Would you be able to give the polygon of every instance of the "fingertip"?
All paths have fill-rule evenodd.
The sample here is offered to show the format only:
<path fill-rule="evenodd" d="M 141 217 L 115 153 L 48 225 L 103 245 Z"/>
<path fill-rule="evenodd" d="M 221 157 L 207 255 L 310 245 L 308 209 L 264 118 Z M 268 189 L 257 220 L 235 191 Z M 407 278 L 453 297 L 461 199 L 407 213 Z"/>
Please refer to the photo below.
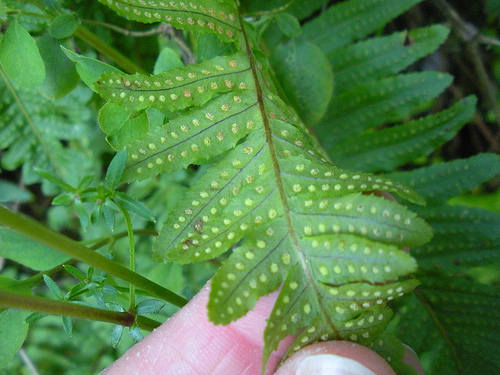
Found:
<path fill-rule="evenodd" d="M 350 375 L 395 375 L 394 371 L 382 357 L 370 349 L 355 343 L 344 341 L 333 341 L 313 344 L 300 350 L 287 359 L 274 375 L 310 375 L 314 374 L 318 375 L 325 374 Z"/>

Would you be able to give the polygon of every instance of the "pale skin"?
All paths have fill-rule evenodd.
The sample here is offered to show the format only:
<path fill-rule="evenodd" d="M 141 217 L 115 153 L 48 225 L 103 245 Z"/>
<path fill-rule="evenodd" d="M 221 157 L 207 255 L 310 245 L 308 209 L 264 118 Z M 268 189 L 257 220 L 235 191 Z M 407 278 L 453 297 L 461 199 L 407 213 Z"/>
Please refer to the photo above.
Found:
<path fill-rule="evenodd" d="M 241 319 L 226 326 L 214 325 L 208 320 L 206 307 L 208 299 L 209 289 L 208 284 L 182 309 L 160 327 L 134 346 L 112 365 L 102 372 L 103 375 L 130 375 L 135 374 L 150 375 L 257 375 L 261 373 L 263 333 L 269 313 L 277 296 L 276 292 L 260 299 L 254 309 Z M 285 339 L 271 356 L 267 364 L 266 375 L 293 375 L 306 357 L 322 354 L 333 354 L 351 359 L 363 365 L 377 375 L 396 375 L 384 359 L 366 347 L 345 341 L 324 342 L 311 345 L 297 352 L 280 367 L 276 369 L 293 337 Z M 405 361 L 415 367 L 420 375 L 424 374 L 415 354 L 409 348 L 405 356 Z"/>

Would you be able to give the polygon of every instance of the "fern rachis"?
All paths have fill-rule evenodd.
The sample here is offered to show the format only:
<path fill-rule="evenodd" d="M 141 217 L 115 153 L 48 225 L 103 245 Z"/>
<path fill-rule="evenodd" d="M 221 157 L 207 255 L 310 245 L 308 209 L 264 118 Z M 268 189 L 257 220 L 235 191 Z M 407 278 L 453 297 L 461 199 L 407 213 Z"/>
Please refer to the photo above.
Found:
<path fill-rule="evenodd" d="M 338 169 L 326 160 L 297 116 L 279 97 L 273 85 L 266 60 L 255 47 L 254 36 L 239 14 L 236 3 L 205 0 L 187 4 L 155 2 L 139 6 L 133 1 L 108 1 L 119 13 L 144 22 L 162 18 L 177 27 L 199 32 L 215 32 L 225 42 L 232 41 L 240 51 L 230 56 L 220 56 L 197 65 L 174 69 L 154 76 L 105 73 L 95 86 L 106 99 L 119 104 L 131 114 L 149 107 L 178 112 L 162 126 L 152 127 L 146 136 L 126 146 L 129 155 L 124 180 L 129 182 L 180 169 L 192 164 L 216 160 L 204 176 L 197 181 L 167 220 L 155 244 L 155 257 L 161 261 L 166 259 L 184 263 L 212 259 L 235 247 L 213 280 L 209 306 L 209 317 L 214 323 L 226 324 L 246 314 L 260 297 L 282 287 L 265 332 L 264 362 L 286 335 L 298 334 L 289 352 L 319 340 L 345 339 L 372 346 L 392 315 L 386 302 L 414 288 L 417 282 L 407 276 L 416 270 L 416 262 L 401 248 L 423 244 L 430 239 L 430 230 L 426 224 L 403 206 L 372 194 L 376 190 L 392 192 L 412 201 L 422 203 L 411 190 L 385 178 Z"/>

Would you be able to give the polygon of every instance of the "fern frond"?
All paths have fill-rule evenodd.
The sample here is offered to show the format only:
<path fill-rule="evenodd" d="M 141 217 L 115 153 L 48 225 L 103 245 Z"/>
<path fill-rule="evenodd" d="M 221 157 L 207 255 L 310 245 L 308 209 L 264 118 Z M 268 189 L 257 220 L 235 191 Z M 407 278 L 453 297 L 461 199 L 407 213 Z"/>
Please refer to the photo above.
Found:
<path fill-rule="evenodd" d="M 441 204 L 454 197 L 475 187 L 493 177 L 500 172 L 500 156 L 493 154 L 481 154 L 465 159 L 461 159 L 443 163 L 436 164 L 411 171 L 401 172 L 395 172 L 388 175 L 392 178 L 405 183 L 412 187 L 429 202 L 436 204 Z"/>
<path fill-rule="evenodd" d="M 215 33 L 223 41 L 233 41 L 235 37 L 242 35 L 242 30 L 235 2 L 229 1 L 206 0 L 186 1 L 148 1 L 126 0 L 98 0 L 102 3 L 105 4 L 122 16 L 127 18 L 145 23 L 164 22 L 169 24 L 177 28 L 196 32 Z"/>
<path fill-rule="evenodd" d="M 375 81 L 370 81 L 358 85 L 333 98 L 322 121 L 314 126 L 323 144 L 327 150 L 334 150 L 337 144 L 349 138 L 355 138 L 358 134 L 381 125 L 408 119 L 419 106 L 432 99 L 440 93 L 451 83 L 452 79 L 450 75 L 434 72 L 423 72 L 394 76 Z"/>
<path fill-rule="evenodd" d="M 435 273 L 421 278 L 422 285 L 417 289 L 417 293 L 403 297 L 405 304 L 398 312 L 400 317 L 396 333 L 407 344 L 419 352 L 429 368 L 426 373 L 430 375 L 481 374 L 496 373 L 500 372 L 500 312 L 500 301 L 497 287 Z"/>
<path fill-rule="evenodd" d="M 417 212 L 432 226 L 434 234 L 433 240 L 428 244 L 412 249 L 412 254 L 416 257 L 421 268 L 432 269 L 438 268 L 444 271 L 449 272 L 461 270 L 468 266 L 478 266 L 495 263 L 500 263 L 498 256 L 500 249 L 500 214 L 482 209 L 470 207 L 444 205 L 444 206 L 424 208 L 416 208 Z"/>
<path fill-rule="evenodd" d="M 427 224 L 404 206 L 371 193 L 378 190 L 392 192 L 416 203 L 424 203 L 411 189 L 382 177 L 339 169 L 326 160 L 297 116 L 279 97 L 269 79 L 271 75 L 260 52 L 256 51 L 252 31 L 241 23 L 234 27 L 242 34 L 231 38 L 240 51 L 231 56 L 217 57 L 197 65 L 173 70 L 150 77 L 106 72 L 96 84 L 96 90 L 111 102 L 123 106 L 125 111 L 139 111 L 148 107 L 175 112 L 164 125 L 152 127 L 146 136 L 126 146 L 129 157 L 123 180 L 132 181 L 183 168 L 191 164 L 218 159 L 191 188 L 166 221 L 155 243 L 154 254 L 156 259 L 187 263 L 214 258 L 233 249 L 212 281 L 208 315 L 215 324 L 226 324 L 246 314 L 260 297 L 282 287 L 265 332 L 264 363 L 285 335 L 299 334 L 288 353 L 317 340 L 346 339 L 369 345 L 380 335 L 392 314 L 387 302 L 413 289 L 417 282 L 407 277 L 416 270 L 416 262 L 402 247 L 420 245 L 430 240 L 431 232 Z M 450 80 L 426 73 L 401 77 L 401 84 L 432 80 L 443 86 Z M 426 96 L 423 85 L 411 93 L 417 97 Z M 188 30 L 204 32 L 205 27 L 193 25 Z M 183 20 L 196 16 L 190 12 L 183 13 Z M 175 26 L 185 27 L 184 21 Z"/>
<path fill-rule="evenodd" d="M 340 94 L 355 85 L 363 82 L 377 80 L 398 73 L 419 59 L 436 50 L 444 42 L 450 30 L 440 25 L 434 25 L 428 27 L 394 33 L 390 35 L 370 38 L 331 52 L 327 56 L 334 72 L 336 93 Z"/>
<path fill-rule="evenodd" d="M 319 47 L 327 54 L 348 44 L 358 39 L 360 39 L 374 32 L 396 17 L 404 12 L 412 6 L 423 0 L 351 0 L 339 3 L 329 8 L 318 17 L 304 25 L 301 38 L 315 44 Z"/>
<path fill-rule="evenodd" d="M 1 98 L 0 111 L 0 150 L 4 150 L 1 160 L 1 166 L 10 171 L 22 166 L 23 180 L 26 184 L 41 182 L 46 194 L 56 193 L 55 187 L 33 171 L 35 167 L 52 171 L 69 183 L 76 183 L 93 168 L 92 158 L 80 151 L 75 147 L 65 146 L 62 141 L 75 141 L 85 139 L 89 136 L 89 129 L 87 125 L 91 117 L 91 110 L 82 109 L 91 96 L 83 89 L 78 89 L 60 100 L 52 101 L 40 96 L 37 90 L 20 87 L 13 83 L 3 81 L 0 85 Z"/>
<path fill-rule="evenodd" d="M 366 132 L 337 144 L 331 153 L 334 160 L 338 160 L 342 167 L 370 172 L 383 171 L 391 171 L 422 156 L 426 156 L 443 144 L 454 137 L 458 131 L 474 114 L 476 102 L 476 97 L 469 97 L 444 111 L 418 119 L 410 121 L 405 124 L 370 132 Z"/>

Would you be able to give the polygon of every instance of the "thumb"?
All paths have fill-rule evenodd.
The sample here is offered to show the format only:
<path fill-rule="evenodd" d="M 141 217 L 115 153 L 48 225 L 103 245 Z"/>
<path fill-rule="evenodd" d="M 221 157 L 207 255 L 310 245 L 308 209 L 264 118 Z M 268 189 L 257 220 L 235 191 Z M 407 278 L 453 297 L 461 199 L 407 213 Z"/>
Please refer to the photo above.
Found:
<path fill-rule="evenodd" d="M 341 341 L 333 341 L 313 344 L 300 350 L 287 359 L 274 375 L 382 375 L 395 375 L 395 372 L 383 358 L 369 348 L 351 342 Z"/>

